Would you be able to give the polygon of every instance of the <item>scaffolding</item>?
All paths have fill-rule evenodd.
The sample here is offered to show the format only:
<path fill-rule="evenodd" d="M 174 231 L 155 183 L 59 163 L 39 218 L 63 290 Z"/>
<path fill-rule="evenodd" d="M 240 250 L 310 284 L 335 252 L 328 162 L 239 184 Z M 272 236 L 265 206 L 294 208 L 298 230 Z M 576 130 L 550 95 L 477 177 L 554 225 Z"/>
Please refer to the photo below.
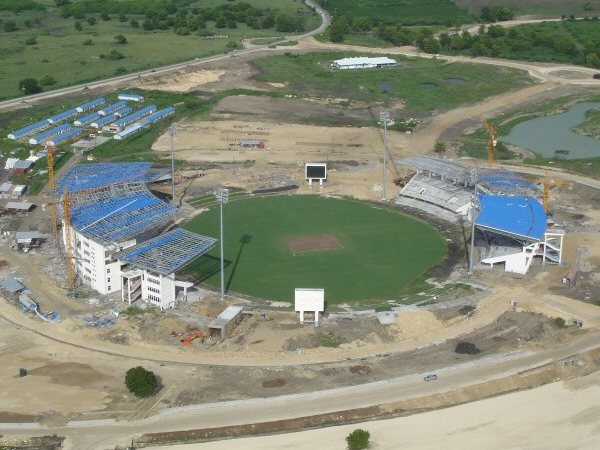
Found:
<path fill-rule="evenodd" d="M 460 162 L 451 160 L 425 156 L 415 156 L 398 160 L 397 164 L 413 167 L 420 173 L 424 173 L 430 176 L 439 178 L 449 183 L 461 185 L 474 191 L 475 184 L 483 193 L 498 195 L 506 195 L 524 197 L 538 197 L 540 193 L 538 188 L 516 173 L 502 169 L 475 168 Z"/>
<path fill-rule="evenodd" d="M 48 180 L 49 187 L 51 193 L 54 192 L 56 183 L 55 184 L 54 161 L 53 153 L 52 149 L 48 148 L 47 151 Z M 50 202 L 50 212 L 53 232 L 56 237 L 58 233 L 58 224 L 56 204 L 55 202 Z"/>
<path fill-rule="evenodd" d="M 169 275 L 210 250 L 216 245 L 217 239 L 197 234 L 180 228 L 177 228 L 169 232 L 125 250 L 117 255 L 120 261 L 130 264 L 136 268 L 148 270 L 163 275 Z"/>
<path fill-rule="evenodd" d="M 67 277 L 67 290 L 74 290 L 75 280 L 75 274 L 73 262 L 72 233 L 71 235 L 71 207 L 68 190 L 65 187 L 63 197 L 64 229 L 66 269 Z"/>
<path fill-rule="evenodd" d="M 76 165 L 67 170 L 58 182 L 54 191 L 57 196 L 61 194 L 66 186 L 71 194 L 72 193 L 111 185 L 134 182 L 147 183 L 169 179 L 168 176 L 170 169 L 166 168 L 153 168 L 150 162 L 139 162 L 137 163 L 106 163 L 84 164 Z"/>

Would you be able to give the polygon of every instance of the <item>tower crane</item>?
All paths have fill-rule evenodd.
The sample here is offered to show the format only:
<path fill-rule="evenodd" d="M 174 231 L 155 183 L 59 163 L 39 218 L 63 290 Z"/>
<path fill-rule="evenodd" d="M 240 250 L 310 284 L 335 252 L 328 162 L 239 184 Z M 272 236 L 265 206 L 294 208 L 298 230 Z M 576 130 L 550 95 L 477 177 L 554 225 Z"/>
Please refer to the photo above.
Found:
<path fill-rule="evenodd" d="M 55 184 L 54 163 L 53 152 L 51 148 L 47 148 L 48 182 L 51 196 L 55 189 Z M 56 237 L 58 233 L 58 226 L 56 206 L 56 202 L 50 202 L 50 212 L 54 236 Z"/>
<path fill-rule="evenodd" d="M 66 258 L 67 286 L 67 290 L 73 290 L 75 283 L 75 275 L 73 261 L 73 253 L 71 231 L 71 202 L 69 198 L 68 190 L 65 186 L 63 197 L 64 230 L 64 232 Z"/>

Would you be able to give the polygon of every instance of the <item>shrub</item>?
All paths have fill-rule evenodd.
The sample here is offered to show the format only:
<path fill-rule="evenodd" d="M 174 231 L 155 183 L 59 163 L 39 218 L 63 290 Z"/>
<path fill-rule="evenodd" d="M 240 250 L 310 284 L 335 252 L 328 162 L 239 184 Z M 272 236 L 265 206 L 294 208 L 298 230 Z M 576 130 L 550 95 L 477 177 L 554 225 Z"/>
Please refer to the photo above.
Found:
<path fill-rule="evenodd" d="M 7 32 L 13 32 L 18 30 L 17 26 L 15 22 L 11 20 L 7 21 L 6 21 L 4 25 L 4 31 Z"/>
<path fill-rule="evenodd" d="M 476 346 L 476 345 L 470 342 L 460 342 L 456 345 L 455 350 L 455 352 L 459 354 L 465 354 L 474 355 L 480 353 L 480 351 Z"/>
<path fill-rule="evenodd" d="M 27 369 L 23 368 L 20 368 L 19 371 L 19 377 L 24 377 L 26 376 L 28 372 Z"/>
<path fill-rule="evenodd" d="M 39 82 L 41 86 L 50 86 L 56 84 L 57 82 L 55 78 L 51 76 L 47 75 L 43 77 L 42 77 Z"/>
<path fill-rule="evenodd" d="M 368 431 L 360 429 L 356 429 L 346 437 L 347 446 L 349 450 L 363 450 L 368 448 L 369 446 L 370 433 Z"/>
<path fill-rule="evenodd" d="M 89 46 L 94 45 L 94 41 L 91 39 L 87 39 L 82 42 L 82 45 Z"/>
<path fill-rule="evenodd" d="M 566 327 L 566 323 L 564 319 L 560 317 L 556 317 L 554 321 L 555 325 L 559 328 L 564 328 Z"/>
<path fill-rule="evenodd" d="M 34 35 L 34 37 L 27 38 L 25 42 L 26 45 L 34 45 L 38 43 L 37 39 Z"/>
<path fill-rule="evenodd" d="M 127 39 L 124 35 L 120 34 L 115 36 L 114 37 L 114 38 L 117 44 L 119 44 L 123 45 L 127 43 Z"/>
<path fill-rule="evenodd" d="M 128 370 L 125 377 L 125 383 L 130 392 L 131 392 L 138 397 L 148 397 L 154 394 L 158 387 L 158 382 L 154 373 L 145 369 L 141 365 Z"/>
<path fill-rule="evenodd" d="M 33 78 L 26 78 L 19 81 L 18 86 L 19 90 L 25 95 L 28 95 L 38 93 L 42 91 L 41 87 L 38 83 L 37 79 Z"/>

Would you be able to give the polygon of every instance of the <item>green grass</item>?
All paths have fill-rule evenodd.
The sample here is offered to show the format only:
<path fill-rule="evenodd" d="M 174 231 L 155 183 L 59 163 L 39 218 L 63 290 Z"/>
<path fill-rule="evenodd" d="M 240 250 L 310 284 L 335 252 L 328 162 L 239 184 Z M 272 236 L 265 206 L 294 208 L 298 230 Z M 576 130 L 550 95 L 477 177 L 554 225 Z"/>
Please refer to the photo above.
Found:
<path fill-rule="evenodd" d="M 416 58 L 401 58 L 396 55 L 389 56 L 402 62 L 399 66 L 380 70 L 370 69 L 341 71 L 330 69 L 331 61 L 353 55 L 337 52 L 302 55 L 289 54 L 258 59 L 254 63 L 262 72 L 256 77 L 259 81 L 287 83 L 286 91 L 292 94 L 325 98 L 342 98 L 367 102 L 380 102 L 390 104 L 402 99 L 406 101 L 406 109 L 411 111 L 444 110 L 475 102 L 487 97 L 526 85 L 532 82 L 525 72 L 513 69 L 472 64 L 454 63 L 447 64 L 440 60 L 435 60 Z M 451 84 L 443 81 L 450 78 L 461 78 L 467 82 L 461 84 Z M 378 86 L 382 83 L 390 83 L 393 87 L 386 92 Z M 434 83 L 438 87 L 430 89 L 422 87 L 422 83 Z"/>
<path fill-rule="evenodd" d="M 443 239 L 431 226 L 390 209 L 386 209 L 355 201 L 311 196 L 277 196 L 242 200 L 230 203 L 224 206 L 225 252 L 226 265 L 225 280 L 230 290 L 270 300 L 292 301 L 295 287 L 325 288 L 326 301 L 330 306 L 344 302 L 357 304 L 371 300 L 397 298 L 410 283 L 446 257 L 446 247 Z M 286 244 L 287 237 L 320 234 L 332 234 L 343 248 L 292 255 Z M 219 251 L 218 246 L 205 257 L 201 258 L 187 269 L 189 274 L 214 286 L 219 286 Z M 219 237 L 219 208 L 214 208 L 192 220 L 185 228 L 210 236 Z"/>
<path fill-rule="evenodd" d="M 2 24 L 13 19 L 18 25 L 18 31 L 7 33 L 0 24 L 0 99 L 17 97 L 22 94 L 18 89 L 18 81 L 30 75 L 38 79 L 47 76 L 55 77 L 57 83 L 49 88 L 56 88 L 114 76 L 118 72 L 126 73 L 161 66 L 205 56 L 227 52 L 226 44 L 230 41 L 239 41 L 244 37 L 265 37 L 282 34 L 274 29 L 256 30 L 239 23 L 236 29 L 217 29 L 212 22 L 207 22 L 207 31 L 220 35 L 230 35 L 224 39 L 206 39 L 195 34 L 180 37 L 173 30 L 149 31 L 131 27 L 128 22 L 120 22 L 114 15 L 110 21 L 103 21 L 97 14 L 97 24 L 89 25 L 85 20 L 81 20 L 83 31 L 77 31 L 74 26 L 76 20 L 72 17 L 62 19 L 58 9 L 53 6 L 54 2 L 42 2 L 47 5 L 46 11 L 25 11 L 17 14 L 1 10 Z M 265 0 L 247 0 L 250 4 L 260 7 L 266 7 L 295 16 L 305 17 L 306 29 L 316 28 L 320 21 L 303 3 L 292 0 L 278 0 L 276 6 Z M 107 54 L 114 49 L 120 51 L 126 58 L 113 61 L 100 59 L 100 55 Z M 115 44 L 114 35 L 125 34 L 128 44 L 122 45 Z M 210 2 L 196 2 L 202 7 L 224 4 L 224 0 L 215 0 Z M 40 24 L 30 28 L 25 27 L 25 20 L 33 21 L 40 19 Z M 26 45 L 26 39 L 36 37 L 37 45 Z M 94 45 L 82 45 L 88 39 L 93 41 Z M 141 25 L 144 16 L 136 16 Z"/>
<path fill-rule="evenodd" d="M 600 137 L 600 111 L 596 110 L 590 110 L 586 112 L 586 118 L 584 122 L 573 129 L 576 132 L 585 135 L 591 136 L 596 138 Z"/>
<path fill-rule="evenodd" d="M 378 23 L 409 25 L 419 24 L 423 25 L 453 23 L 468 23 L 474 21 L 474 17 L 465 9 L 457 6 L 451 0 L 406 0 L 400 1 L 378 0 L 361 1 L 351 0 L 317 0 L 322 5 L 326 5 L 326 9 L 335 16 L 340 16 L 344 15 L 350 18 L 359 17 L 370 17 Z"/>

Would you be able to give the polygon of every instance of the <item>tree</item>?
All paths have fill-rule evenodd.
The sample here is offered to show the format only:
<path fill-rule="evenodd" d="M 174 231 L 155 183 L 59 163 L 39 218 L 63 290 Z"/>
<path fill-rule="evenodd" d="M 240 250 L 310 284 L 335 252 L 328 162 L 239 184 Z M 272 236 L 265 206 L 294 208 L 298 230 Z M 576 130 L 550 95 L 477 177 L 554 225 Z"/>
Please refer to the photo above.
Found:
<path fill-rule="evenodd" d="M 347 446 L 349 450 L 363 450 L 368 448 L 369 446 L 370 433 L 368 431 L 360 429 L 356 429 L 346 437 Z"/>
<path fill-rule="evenodd" d="M 51 76 L 47 75 L 46 75 L 39 80 L 40 85 L 45 86 L 50 86 L 56 84 L 57 82 L 55 78 Z"/>
<path fill-rule="evenodd" d="M 91 25 L 95 25 L 97 21 L 95 17 L 91 16 L 86 19 L 88 24 Z"/>
<path fill-rule="evenodd" d="M 81 22 L 77 21 L 76 21 L 74 25 L 75 29 L 78 31 L 82 31 L 82 27 L 83 29 Z"/>
<path fill-rule="evenodd" d="M 141 365 L 127 370 L 125 378 L 125 383 L 130 392 L 131 392 L 138 397 L 148 397 L 154 394 L 157 390 L 158 386 L 158 382 L 154 373 L 145 369 Z"/>
<path fill-rule="evenodd" d="M 55 0 L 55 3 L 58 8 L 66 6 L 70 4 L 70 0 Z"/>
<path fill-rule="evenodd" d="M 442 153 L 446 151 L 446 145 L 444 141 L 439 140 L 435 143 L 434 147 L 434 151 L 437 153 Z"/>
<path fill-rule="evenodd" d="M 4 31 L 7 32 L 12 32 L 17 31 L 18 28 L 15 22 L 11 20 L 4 22 Z"/>
<path fill-rule="evenodd" d="M 104 21 L 110 21 L 110 15 L 106 12 L 102 12 L 101 15 L 101 19 Z"/>
<path fill-rule="evenodd" d="M 115 36 L 114 37 L 114 38 L 117 44 L 119 44 L 123 45 L 127 43 L 128 42 L 126 37 L 124 35 L 120 34 Z"/>
<path fill-rule="evenodd" d="M 556 317 L 554 321 L 556 326 L 559 328 L 564 328 L 566 327 L 566 323 L 564 319 L 560 317 Z"/>
<path fill-rule="evenodd" d="M 28 95 L 38 93 L 42 91 L 42 87 L 38 84 L 38 80 L 34 78 L 26 78 L 19 81 L 18 86 L 19 90 L 25 95 Z"/>
<path fill-rule="evenodd" d="M 131 18 L 130 22 L 130 26 L 134 28 L 139 28 L 139 23 L 135 18 Z"/>
<path fill-rule="evenodd" d="M 37 39 L 34 35 L 34 37 L 27 38 L 25 42 L 26 45 L 34 45 L 38 43 Z"/>

